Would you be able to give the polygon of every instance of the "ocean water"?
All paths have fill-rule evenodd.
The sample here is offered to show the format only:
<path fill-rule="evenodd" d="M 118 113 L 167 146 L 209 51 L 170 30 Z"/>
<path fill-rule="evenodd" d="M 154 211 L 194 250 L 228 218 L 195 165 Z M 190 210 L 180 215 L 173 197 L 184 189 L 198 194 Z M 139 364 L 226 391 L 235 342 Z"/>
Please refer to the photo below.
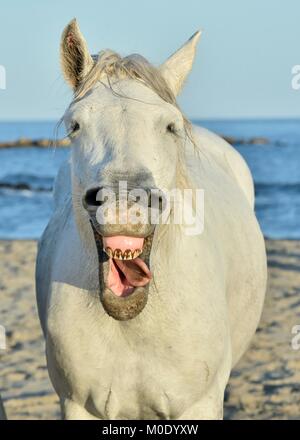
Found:
<path fill-rule="evenodd" d="M 266 145 L 237 144 L 233 146 L 240 152 L 247 162 L 254 176 L 256 195 L 256 213 L 265 236 L 274 239 L 300 239 L 300 120 L 231 120 L 229 121 L 194 121 L 194 123 L 204 126 L 217 133 L 239 139 L 248 139 L 252 137 L 266 137 L 270 142 Z M 51 191 L 56 173 L 61 163 L 65 160 L 69 153 L 68 149 L 11 148 L 13 149 L 0 149 L 0 239 L 15 239 L 38 238 L 44 229 L 51 214 L 52 208 L 52 200 Z M 20 137 L 33 138 L 53 138 L 55 134 L 55 122 L 0 122 L 0 141 L 13 140 Z M 64 134 L 61 128 L 60 135 Z"/>

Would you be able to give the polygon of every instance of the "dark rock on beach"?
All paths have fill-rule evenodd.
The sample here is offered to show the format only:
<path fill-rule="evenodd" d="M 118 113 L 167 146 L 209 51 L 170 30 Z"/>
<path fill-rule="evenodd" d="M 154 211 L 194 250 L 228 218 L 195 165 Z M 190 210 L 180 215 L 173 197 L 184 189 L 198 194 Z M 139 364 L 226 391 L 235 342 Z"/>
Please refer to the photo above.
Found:
<path fill-rule="evenodd" d="M 28 147 L 38 147 L 42 148 L 55 147 L 66 147 L 70 145 L 70 142 L 68 138 L 61 139 L 57 140 L 49 139 L 37 139 L 21 138 L 14 141 L 12 141 L 0 142 L 0 148 L 5 148 Z"/>
<path fill-rule="evenodd" d="M 28 147 L 38 147 L 42 148 L 53 147 L 66 147 L 70 145 L 70 140 L 67 138 L 55 140 L 53 139 L 37 139 L 21 138 L 13 141 L 0 142 L 0 148 L 5 148 Z M 221 136 L 228 142 L 233 145 L 266 145 L 270 143 L 269 139 L 262 137 L 256 137 L 247 139 L 245 138 L 238 138 L 226 136 Z"/>

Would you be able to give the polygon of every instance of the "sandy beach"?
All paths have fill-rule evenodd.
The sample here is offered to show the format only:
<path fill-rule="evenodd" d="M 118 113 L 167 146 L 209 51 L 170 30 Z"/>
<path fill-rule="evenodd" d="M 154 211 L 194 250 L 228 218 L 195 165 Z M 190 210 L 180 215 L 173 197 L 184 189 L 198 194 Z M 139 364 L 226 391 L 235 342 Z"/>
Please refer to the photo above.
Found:
<path fill-rule="evenodd" d="M 225 418 L 232 419 L 300 419 L 300 350 L 293 350 L 291 344 L 292 336 L 292 327 L 300 324 L 300 241 L 267 241 L 269 268 L 269 285 L 261 323 L 249 349 L 232 373 L 225 397 Z M 9 419 L 58 419 L 60 415 L 58 400 L 49 381 L 45 360 L 44 345 L 36 309 L 34 283 L 34 269 L 36 253 L 36 241 L 0 241 L 0 253 L 1 257 L 0 268 L 1 277 L 0 282 L 1 297 L 0 312 L 0 324 L 5 326 L 7 333 L 7 349 L 0 351 L 0 389 Z"/>

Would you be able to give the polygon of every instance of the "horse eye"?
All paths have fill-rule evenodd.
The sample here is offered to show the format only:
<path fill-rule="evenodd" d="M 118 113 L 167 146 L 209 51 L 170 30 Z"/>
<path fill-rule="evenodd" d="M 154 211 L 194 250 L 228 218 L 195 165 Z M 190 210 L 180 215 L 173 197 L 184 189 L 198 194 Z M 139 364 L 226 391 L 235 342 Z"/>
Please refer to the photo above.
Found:
<path fill-rule="evenodd" d="M 75 134 L 78 130 L 79 132 L 80 127 L 79 123 L 77 121 L 73 121 L 73 123 L 71 125 L 71 134 Z"/>
<path fill-rule="evenodd" d="M 176 127 L 174 123 L 169 123 L 167 126 L 167 132 L 174 134 L 176 133 Z"/>

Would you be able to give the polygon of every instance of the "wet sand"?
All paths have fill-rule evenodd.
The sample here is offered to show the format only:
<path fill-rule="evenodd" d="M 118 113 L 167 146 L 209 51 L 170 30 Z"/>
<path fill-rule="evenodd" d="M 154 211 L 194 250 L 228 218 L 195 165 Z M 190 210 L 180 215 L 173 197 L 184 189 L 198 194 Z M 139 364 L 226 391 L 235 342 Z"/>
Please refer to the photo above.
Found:
<path fill-rule="evenodd" d="M 291 344 L 293 326 L 300 325 L 300 241 L 267 241 L 269 268 L 269 285 L 261 323 L 249 349 L 232 373 L 225 397 L 225 418 L 234 419 L 300 419 L 300 350 L 293 350 Z M 0 310 L 0 324 L 5 326 L 7 334 L 7 350 L 0 350 L 0 391 L 9 419 L 56 419 L 60 417 L 58 401 L 49 380 L 45 362 L 44 343 L 38 319 L 35 301 L 34 280 L 34 268 L 36 252 L 36 241 L 0 241 L 0 293 L 1 297 Z"/>

